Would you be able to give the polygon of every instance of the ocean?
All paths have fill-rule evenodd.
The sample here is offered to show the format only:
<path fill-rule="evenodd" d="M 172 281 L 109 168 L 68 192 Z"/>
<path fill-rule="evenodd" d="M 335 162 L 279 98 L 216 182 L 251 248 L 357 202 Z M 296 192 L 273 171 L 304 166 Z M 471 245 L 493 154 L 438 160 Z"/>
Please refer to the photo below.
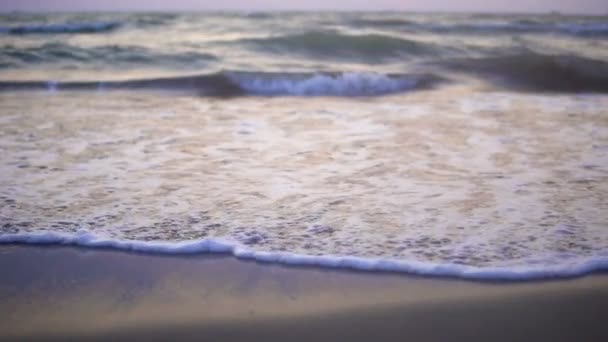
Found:
<path fill-rule="evenodd" d="M 575 276 L 608 268 L 608 17 L 597 16 L 388 13 L 277 13 L 108 13 L 2 14 L 0 23 L 0 242 L 98 247 L 171 254 L 218 252 L 259 261 L 479 279 L 532 279 Z"/>

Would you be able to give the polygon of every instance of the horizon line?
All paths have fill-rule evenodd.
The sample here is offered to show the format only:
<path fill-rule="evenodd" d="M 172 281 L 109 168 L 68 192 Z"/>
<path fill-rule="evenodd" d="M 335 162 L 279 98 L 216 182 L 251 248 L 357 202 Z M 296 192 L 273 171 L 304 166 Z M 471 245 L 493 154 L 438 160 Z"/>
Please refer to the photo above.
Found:
<path fill-rule="evenodd" d="M 0 14 L 25 13 L 54 14 L 87 13 L 175 13 L 179 14 L 188 13 L 385 13 L 389 12 L 400 13 L 429 14 L 471 14 L 504 15 L 562 15 L 566 16 L 571 15 L 600 16 L 608 16 L 608 12 L 604 13 L 578 12 L 553 10 L 539 11 L 504 11 L 496 10 L 492 11 L 484 10 L 436 10 L 380 9 L 375 10 L 357 9 L 124 9 L 110 10 L 104 9 L 100 10 L 84 9 L 47 10 L 39 9 L 16 9 L 8 10 L 0 9 Z"/>

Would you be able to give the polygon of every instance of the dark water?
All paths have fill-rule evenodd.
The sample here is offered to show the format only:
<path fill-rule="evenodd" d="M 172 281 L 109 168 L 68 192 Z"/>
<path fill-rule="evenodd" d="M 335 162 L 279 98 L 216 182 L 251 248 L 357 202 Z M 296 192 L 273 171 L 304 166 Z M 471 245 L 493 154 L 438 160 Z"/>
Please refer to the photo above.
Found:
<path fill-rule="evenodd" d="M 191 14 L 150 13 L 146 14 L 61 14 L 47 15 L 21 14 L 0 16 L 0 88 L 63 87 L 62 82 L 72 81 L 89 83 L 65 84 L 66 88 L 91 87 L 193 88 L 202 95 L 378 95 L 427 87 L 439 81 L 461 82 L 460 76 L 479 78 L 500 87 L 522 90 L 574 92 L 581 91 L 608 92 L 608 18 L 553 15 L 495 15 L 380 13 L 237 13 Z M 130 83 L 107 83 L 118 80 L 138 80 Z M 19 83 L 24 80 L 41 82 Z"/>

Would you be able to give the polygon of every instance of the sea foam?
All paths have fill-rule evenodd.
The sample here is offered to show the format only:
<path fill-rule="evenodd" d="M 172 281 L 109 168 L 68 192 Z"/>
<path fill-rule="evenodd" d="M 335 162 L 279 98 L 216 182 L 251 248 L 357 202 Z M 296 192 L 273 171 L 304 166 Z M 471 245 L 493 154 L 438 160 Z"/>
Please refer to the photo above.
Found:
<path fill-rule="evenodd" d="M 200 96 L 223 96 L 227 97 L 248 96 L 328 96 L 341 97 L 374 96 L 386 95 L 429 88 L 443 79 L 435 75 L 413 74 L 386 74 L 370 72 L 348 72 L 282 73 L 225 71 L 216 73 L 193 76 L 141 79 L 137 79 L 125 81 L 73 82 L 27 81 L 10 81 L 0 82 L 0 90 L 32 90 L 36 89 L 61 90 L 121 89 L 138 90 L 153 89 L 174 91 L 179 90 L 193 92 Z"/>
<path fill-rule="evenodd" d="M 342 99 L 326 98 L 259 98 L 252 96 L 220 101 L 183 96 L 179 97 L 117 92 L 94 96 L 89 93 L 62 92 L 61 82 L 55 95 L 3 94 L 0 120 L 4 129 L 0 184 L 0 234 L 4 243 L 67 244 L 159 253 L 194 253 L 221 252 L 250 260 L 481 279 L 531 279 L 572 276 L 606 268 L 608 238 L 605 221 L 607 191 L 605 154 L 608 138 L 605 114 L 608 98 L 603 95 L 535 94 L 475 92 L 467 93 L 460 89 L 386 97 L 382 101 L 363 98 Z M 122 83 L 127 86 L 192 84 L 203 87 L 225 77 L 221 73 L 214 78 L 171 79 Z M 287 77 L 275 74 L 261 77 Z"/>
<path fill-rule="evenodd" d="M 556 264 L 550 267 L 542 266 L 490 267 L 479 267 L 449 263 L 438 263 L 407 260 L 330 255 L 308 255 L 285 252 L 269 252 L 250 249 L 235 241 L 213 238 L 179 242 L 119 240 L 106 238 L 81 231 L 75 234 L 68 234 L 52 232 L 21 233 L 0 235 L 0 244 L 61 245 L 95 248 L 106 248 L 124 251 L 171 255 L 215 253 L 230 254 L 239 259 L 270 263 L 349 269 L 367 271 L 394 272 L 426 276 L 449 277 L 476 280 L 528 280 L 552 278 L 561 278 L 581 276 L 596 271 L 608 270 L 608 256 L 589 257 L 565 264 Z"/>
<path fill-rule="evenodd" d="M 357 96 L 390 94 L 415 88 L 418 82 L 415 78 L 401 77 L 391 77 L 387 75 L 372 73 L 356 73 L 352 72 L 333 75 L 318 73 L 299 78 L 288 75 L 283 76 L 279 75 L 267 76 L 260 74 L 235 74 L 229 76 L 247 93 L 255 95 L 285 95 L 308 96 Z"/>

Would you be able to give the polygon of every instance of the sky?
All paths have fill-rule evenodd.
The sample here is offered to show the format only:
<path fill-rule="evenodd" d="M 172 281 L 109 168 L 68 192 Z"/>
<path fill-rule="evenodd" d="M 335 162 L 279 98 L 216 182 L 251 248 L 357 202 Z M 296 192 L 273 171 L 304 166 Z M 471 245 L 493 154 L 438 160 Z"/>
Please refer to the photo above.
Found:
<path fill-rule="evenodd" d="M 275 10 L 392 10 L 421 11 L 512 12 L 544 12 L 557 11 L 565 13 L 608 14 L 608 0 L 0 0 L 0 11 L 4 12 L 17 10 L 24 11 L 129 11 L 133 10 L 166 11 L 174 10 L 178 11 L 201 10 L 237 10 L 252 11 Z"/>

